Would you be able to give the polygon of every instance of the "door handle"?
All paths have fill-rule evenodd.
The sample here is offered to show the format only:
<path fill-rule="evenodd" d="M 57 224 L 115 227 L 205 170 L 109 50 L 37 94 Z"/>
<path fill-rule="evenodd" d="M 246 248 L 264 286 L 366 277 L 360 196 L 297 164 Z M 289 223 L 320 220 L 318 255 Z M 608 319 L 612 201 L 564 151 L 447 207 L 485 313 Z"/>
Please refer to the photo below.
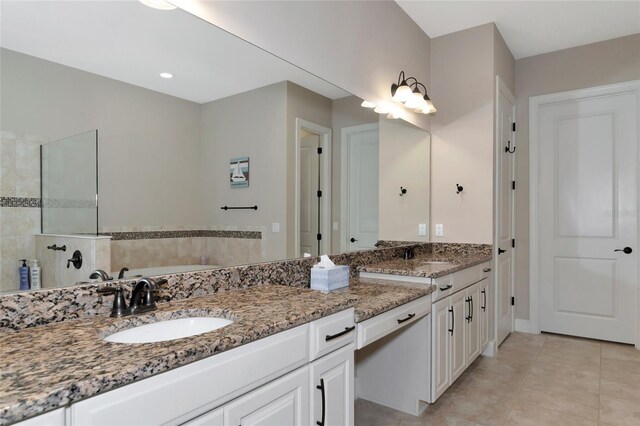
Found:
<path fill-rule="evenodd" d="M 353 243 L 357 242 L 358 240 L 352 237 L 351 239 L 350 237 L 350 242 Z"/>
<path fill-rule="evenodd" d="M 632 248 L 627 246 L 622 249 L 615 249 L 614 252 L 622 252 L 626 254 L 630 254 L 634 251 L 633 250 Z"/>
<path fill-rule="evenodd" d="M 327 342 L 340 337 L 351 332 L 351 331 L 355 330 L 356 327 L 354 326 L 350 326 L 352 327 L 345 327 L 344 331 L 338 333 L 333 335 L 326 335 L 325 337 L 325 341 L 327 341 Z"/>
<path fill-rule="evenodd" d="M 448 290 L 453 287 L 451 284 L 449 284 L 444 287 L 439 288 L 440 291 L 444 291 Z"/>
<path fill-rule="evenodd" d="M 470 299 L 470 305 L 471 309 L 470 316 L 470 322 L 473 322 L 474 313 L 474 309 L 473 296 L 471 296 Z"/>
<path fill-rule="evenodd" d="M 454 311 L 453 307 L 451 307 L 449 308 L 449 312 L 451 315 L 451 325 L 452 323 L 451 329 L 448 330 L 452 336 L 454 332 L 455 320 Z"/>
<path fill-rule="evenodd" d="M 499 255 L 506 252 L 506 249 L 503 249 L 499 248 L 498 251 L 498 255 Z"/>
<path fill-rule="evenodd" d="M 471 299 L 472 298 L 468 297 L 464 300 L 467 304 L 467 311 L 468 313 L 465 318 L 467 322 L 470 322 L 471 318 Z"/>

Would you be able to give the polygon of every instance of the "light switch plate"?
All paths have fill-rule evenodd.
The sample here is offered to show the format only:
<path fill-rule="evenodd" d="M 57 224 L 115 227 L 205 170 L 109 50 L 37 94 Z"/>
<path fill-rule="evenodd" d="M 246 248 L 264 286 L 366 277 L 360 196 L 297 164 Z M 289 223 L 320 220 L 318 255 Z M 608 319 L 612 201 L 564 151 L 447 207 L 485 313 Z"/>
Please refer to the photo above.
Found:
<path fill-rule="evenodd" d="M 272 223 L 272 232 L 275 233 L 279 233 L 280 231 L 280 223 Z"/>
<path fill-rule="evenodd" d="M 426 236 L 427 230 L 427 225 L 425 224 L 419 224 L 418 235 L 421 236 Z"/>
<path fill-rule="evenodd" d="M 436 224 L 435 227 L 435 235 L 438 236 L 444 236 L 444 225 L 442 224 Z"/>

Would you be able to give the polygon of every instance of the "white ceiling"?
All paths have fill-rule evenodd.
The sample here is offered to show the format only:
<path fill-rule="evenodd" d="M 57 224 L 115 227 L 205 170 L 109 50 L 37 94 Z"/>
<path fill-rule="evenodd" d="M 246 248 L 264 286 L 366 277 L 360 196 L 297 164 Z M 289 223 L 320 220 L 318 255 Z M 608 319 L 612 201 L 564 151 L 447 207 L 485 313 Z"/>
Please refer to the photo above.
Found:
<path fill-rule="evenodd" d="M 516 59 L 610 39 L 640 32 L 640 1 L 438 1 L 395 0 L 431 39 L 432 38 L 491 22 L 495 22 L 511 51 Z"/>
<path fill-rule="evenodd" d="M 179 9 L 168 11 L 152 9 L 134 0 L 122 1 L 14 1 L 1 0 L 0 5 L 0 46 L 9 49 L 142 87 L 199 103 L 203 103 L 285 80 L 289 80 L 332 99 L 348 96 L 347 92 Z M 173 79 L 165 79 L 158 76 L 161 71 L 175 74 Z"/>

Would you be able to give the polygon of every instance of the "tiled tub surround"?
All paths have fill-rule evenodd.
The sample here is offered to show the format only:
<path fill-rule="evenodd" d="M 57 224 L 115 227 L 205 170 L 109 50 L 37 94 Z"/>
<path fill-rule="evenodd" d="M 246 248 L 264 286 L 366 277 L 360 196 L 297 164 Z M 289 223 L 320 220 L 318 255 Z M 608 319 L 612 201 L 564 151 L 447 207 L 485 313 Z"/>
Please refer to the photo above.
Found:
<path fill-rule="evenodd" d="M 205 229 L 199 227 L 167 226 L 165 227 L 113 227 L 103 228 L 101 235 L 112 236 L 112 252 L 111 263 L 112 271 L 116 271 L 124 267 L 131 269 L 164 266 L 187 265 L 201 265 L 203 257 L 205 264 L 215 266 L 228 266 L 264 262 L 267 258 L 264 227 L 252 227 L 244 229 Z"/>
<path fill-rule="evenodd" d="M 319 260 L 318 256 L 310 258 L 296 259 L 175 274 L 165 276 L 170 282 L 160 288 L 158 296 L 159 303 L 213 294 L 217 292 L 266 284 L 277 284 L 298 287 L 309 287 L 310 279 L 310 268 Z M 0 332 L 4 329 L 18 329 L 56 322 L 109 314 L 112 301 L 111 297 L 100 296 L 96 291 L 102 284 L 91 284 L 31 292 L 18 292 L 0 295 Z M 404 247 L 391 247 L 382 249 L 365 250 L 329 256 L 337 264 L 350 265 L 353 278 L 358 276 L 358 267 L 400 258 L 404 252 Z M 134 280 L 120 280 L 115 283 L 122 286 L 128 298 Z M 427 251 L 430 243 L 423 243 L 420 248 Z"/>
<path fill-rule="evenodd" d="M 40 199 L 40 145 L 48 142 L 47 138 L 31 135 L 25 135 L 3 130 L 0 134 L 0 291 L 10 291 L 19 289 L 18 260 L 23 258 L 30 259 L 35 259 L 35 243 L 34 234 L 41 232 Z"/>
<path fill-rule="evenodd" d="M 158 311 L 138 317 L 114 319 L 103 316 L 55 324 L 0 334 L 0 425 L 26 418 L 132 382 L 233 348 L 354 306 L 356 322 L 359 322 L 431 293 L 435 287 L 428 285 L 406 285 L 380 280 L 361 280 L 354 278 L 349 288 L 327 294 L 308 289 L 274 285 L 264 285 L 162 304 Z M 216 331 L 172 341 L 140 345 L 126 345 L 103 342 L 102 338 L 117 331 L 137 325 L 160 320 L 211 315 L 232 319 L 234 323 Z M 55 357 L 47 356 L 51 352 L 57 353 Z"/>

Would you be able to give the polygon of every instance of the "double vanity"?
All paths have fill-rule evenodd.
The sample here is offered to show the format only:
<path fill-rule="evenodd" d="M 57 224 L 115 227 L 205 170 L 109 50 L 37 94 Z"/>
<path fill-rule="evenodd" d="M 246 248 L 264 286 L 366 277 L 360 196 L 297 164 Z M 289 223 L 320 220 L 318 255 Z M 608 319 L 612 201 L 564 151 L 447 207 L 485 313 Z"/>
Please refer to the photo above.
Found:
<path fill-rule="evenodd" d="M 335 425 L 354 423 L 354 398 L 363 398 L 417 415 L 440 395 L 485 348 L 490 340 L 489 319 L 491 292 L 488 282 L 490 250 L 472 253 L 448 253 L 444 261 L 441 254 L 418 250 L 413 260 L 402 260 L 400 248 L 363 251 L 344 259 L 353 269 L 350 287 L 325 294 L 295 284 L 295 273 L 288 284 L 274 278 L 255 285 L 159 303 L 157 311 L 118 319 L 100 315 L 0 332 L 0 424 L 45 425 L 185 424 L 190 425 Z"/>

